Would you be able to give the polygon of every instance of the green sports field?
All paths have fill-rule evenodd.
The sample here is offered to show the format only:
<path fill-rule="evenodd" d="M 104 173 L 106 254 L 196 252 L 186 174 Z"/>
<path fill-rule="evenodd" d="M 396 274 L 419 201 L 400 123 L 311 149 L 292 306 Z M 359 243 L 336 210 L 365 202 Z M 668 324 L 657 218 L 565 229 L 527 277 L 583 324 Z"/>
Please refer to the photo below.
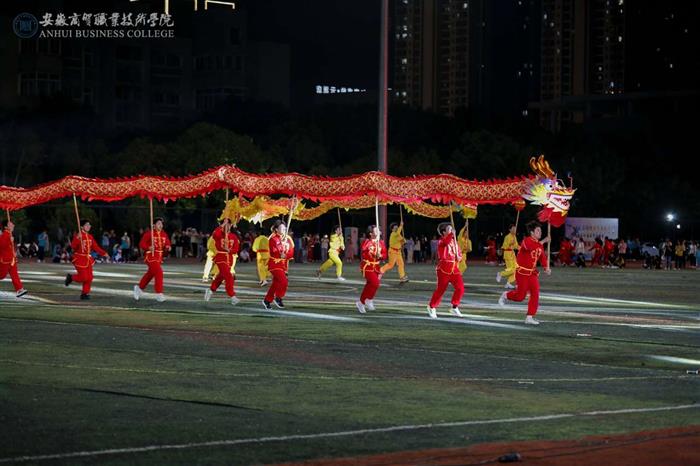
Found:
<path fill-rule="evenodd" d="M 91 302 L 80 301 L 77 285 L 63 286 L 67 265 L 21 264 L 22 277 L 31 293 L 28 299 L 15 299 L 8 280 L 2 282 L 0 301 L 0 463 L 63 464 L 247 464 L 362 455 L 393 451 L 466 446 L 484 442 L 536 439 L 571 439 L 593 434 L 619 433 L 700 424 L 700 376 L 685 373 L 700 366 L 700 271 L 600 270 L 554 269 L 551 277 L 542 276 L 541 326 L 524 326 L 525 305 L 496 305 L 503 286 L 495 284 L 496 267 L 472 265 L 465 274 L 467 291 L 461 307 L 464 319 L 449 317 L 449 300 L 444 300 L 437 321 L 428 318 L 424 308 L 435 284 L 432 265 L 407 266 L 411 282 L 399 286 L 395 270 L 386 276 L 375 300 L 378 309 L 361 316 L 353 306 L 363 284 L 356 264 L 346 266 L 347 282 L 338 282 L 328 273 L 321 282 L 314 277 L 315 265 L 292 265 L 286 310 L 263 311 L 253 264 L 238 266 L 237 292 L 242 302 L 233 307 L 222 292 L 204 304 L 200 264 L 166 263 L 166 303 L 156 303 L 151 293 L 135 303 L 130 290 L 146 268 L 141 265 L 97 265 Z"/>

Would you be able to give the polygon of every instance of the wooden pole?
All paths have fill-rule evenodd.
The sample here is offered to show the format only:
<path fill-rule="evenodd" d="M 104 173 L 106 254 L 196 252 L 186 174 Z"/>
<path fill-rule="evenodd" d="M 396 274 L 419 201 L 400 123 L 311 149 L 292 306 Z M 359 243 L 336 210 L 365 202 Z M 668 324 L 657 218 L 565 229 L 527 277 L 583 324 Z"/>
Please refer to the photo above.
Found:
<path fill-rule="evenodd" d="M 455 248 L 455 252 L 458 248 L 458 244 L 456 240 L 457 234 L 456 230 L 455 229 L 455 225 L 453 216 L 452 201 L 450 201 L 449 207 L 451 226 L 452 226 L 453 240 L 453 245 Z"/>
<path fill-rule="evenodd" d="M 381 231 L 379 223 L 379 209 L 378 196 L 375 196 L 375 220 L 376 224 L 375 225 L 378 233 Z M 377 234 L 376 233 L 375 237 L 377 256 L 381 258 L 379 251 L 379 235 Z"/>
<path fill-rule="evenodd" d="M 338 206 L 337 210 L 338 222 L 339 227 L 341 230 L 341 235 L 343 235 L 342 221 L 341 218 L 340 208 Z"/>
<path fill-rule="evenodd" d="M 291 201 L 291 204 L 288 219 L 286 226 L 286 230 L 284 235 L 284 239 L 286 240 L 293 216 L 294 209 L 295 209 L 297 204 L 296 200 L 296 196 L 294 196 Z"/>
<path fill-rule="evenodd" d="M 7 220 L 9 224 L 10 220 L 11 222 L 10 217 L 10 213 L 9 209 L 6 209 Z"/>
<path fill-rule="evenodd" d="M 548 222 L 547 227 L 548 225 L 547 236 L 549 239 L 547 246 L 547 263 L 549 268 L 551 269 L 551 263 L 550 265 L 551 257 L 551 242 L 552 244 L 551 235 L 551 224 L 552 223 Z"/>
<path fill-rule="evenodd" d="M 73 193 L 74 207 L 77 223 L 77 233 L 80 240 L 81 246 L 81 252 L 83 252 L 84 248 L 83 239 L 81 229 L 81 224 L 80 220 L 78 207 L 77 200 L 75 193 Z"/>
<path fill-rule="evenodd" d="M 153 202 L 152 198 L 149 198 L 150 212 L 151 237 L 151 245 L 150 247 L 151 253 L 153 256 L 155 249 L 154 239 L 155 231 L 154 219 L 153 206 Z"/>
<path fill-rule="evenodd" d="M 520 215 L 520 211 L 518 209 L 516 216 L 515 229 L 516 227 L 516 237 L 517 235 L 517 231 L 519 220 Z"/>
<path fill-rule="evenodd" d="M 399 203 L 400 219 L 400 223 L 404 224 L 403 223 L 403 221 L 402 204 Z"/>

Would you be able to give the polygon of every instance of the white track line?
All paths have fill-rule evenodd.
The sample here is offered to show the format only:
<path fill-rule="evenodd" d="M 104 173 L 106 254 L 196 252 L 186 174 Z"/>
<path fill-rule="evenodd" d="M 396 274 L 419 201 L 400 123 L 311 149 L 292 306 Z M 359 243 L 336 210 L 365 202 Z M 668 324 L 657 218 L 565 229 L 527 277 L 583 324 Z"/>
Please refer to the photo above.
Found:
<path fill-rule="evenodd" d="M 567 413 L 526 417 L 468 421 L 407 425 L 311 434 L 305 434 L 224 440 L 179 444 L 152 445 L 140 447 L 121 448 L 40 455 L 0 458 L 0 463 L 49 460 L 84 457 L 89 457 L 168 450 L 181 450 L 205 447 L 216 447 L 297 440 L 308 440 L 392 432 L 411 431 L 425 429 L 471 426 L 495 424 L 543 421 L 571 418 L 601 416 L 683 410 L 700 408 L 700 404 L 688 404 L 650 408 L 637 408 L 614 410 L 591 411 L 579 413 Z"/>

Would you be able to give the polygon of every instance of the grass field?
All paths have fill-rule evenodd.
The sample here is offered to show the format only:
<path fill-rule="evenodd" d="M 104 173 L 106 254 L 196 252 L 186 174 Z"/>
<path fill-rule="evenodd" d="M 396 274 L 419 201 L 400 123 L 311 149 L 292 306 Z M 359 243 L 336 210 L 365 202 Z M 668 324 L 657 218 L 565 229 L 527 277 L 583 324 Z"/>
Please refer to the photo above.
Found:
<path fill-rule="evenodd" d="M 29 299 L 15 300 L 7 280 L 2 282 L 0 304 L 0 462 L 47 464 L 248 464 L 363 455 L 383 452 L 467 446 L 484 442 L 538 439 L 573 439 L 592 434 L 619 433 L 700 424 L 700 376 L 685 373 L 700 366 L 700 271 L 555 269 L 551 277 L 542 276 L 541 326 L 524 326 L 525 305 L 496 305 L 502 287 L 494 282 L 496 268 L 476 264 L 465 272 L 467 291 L 461 307 L 465 319 L 449 318 L 449 301 L 444 299 L 437 321 L 427 318 L 424 307 L 435 285 L 432 266 L 409 266 L 410 283 L 399 286 L 395 270 L 385 279 L 375 301 L 378 310 L 360 316 L 353 305 L 363 284 L 356 264 L 346 266 L 347 282 L 314 278 L 315 265 L 293 265 L 286 310 L 263 311 L 253 265 L 239 264 L 237 290 L 242 302 L 234 308 L 221 292 L 205 305 L 200 264 L 165 264 L 167 302 L 158 304 L 150 294 L 135 303 L 130 290 L 146 267 L 139 265 L 97 265 L 91 302 L 80 301 L 78 287 L 64 288 L 63 276 L 73 268 L 61 265 L 21 264 L 22 277 L 31 293 Z"/>

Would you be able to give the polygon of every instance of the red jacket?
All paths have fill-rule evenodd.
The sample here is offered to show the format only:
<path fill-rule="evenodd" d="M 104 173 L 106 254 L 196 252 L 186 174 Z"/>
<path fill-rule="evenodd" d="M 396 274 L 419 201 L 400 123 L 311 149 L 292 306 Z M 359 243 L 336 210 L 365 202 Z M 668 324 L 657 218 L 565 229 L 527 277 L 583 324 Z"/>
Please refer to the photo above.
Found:
<path fill-rule="evenodd" d="M 106 256 L 108 255 L 96 242 L 94 238 L 91 234 L 81 231 L 81 233 L 75 235 L 71 243 L 71 247 L 73 251 L 74 256 L 72 261 L 76 267 L 85 268 L 94 265 L 94 260 L 90 254 L 93 250 L 94 251 L 101 256 Z"/>
<path fill-rule="evenodd" d="M 0 264 L 13 266 L 16 262 L 16 256 L 14 242 L 12 235 L 8 230 L 4 230 L 0 236 Z"/>
<path fill-rule="evenodd" d="M 365 239 L 362 244 L 361 249 L 361 261 L 360 266 L 363 276 L 365 271 L 371 271 L 377 273 L 381 273 L 380 261 L 387 259 L 387 249 L 383 240 L 378 241 L 370 239 Z"/>
<path fill-rule="evenodd" d="M 269 253 L 270 257 L 268 261 L 268 268 L 270 271 L 277 270 L 287 271 L 288 267 L 288 262 L 294 258 L 294 245 L 292 239 L 287 234 L 286 238 L 277 233 L 273 233 L 269 238 Z"/>
<path fill-rule="evenodd" d="M 458 265 L 462 257 L 462 253 L 455 239 L 454 233 L 450 233 L 440 238 L 438 245 L 438 263 L 436 269 L 438 271 L 447 274 L 461 274 L 459 270 Z"/>
<path fill-rule="evenodd" d="M 223 263 L 227 264 L 230 267 L 233 263 L 233 256 L 239 252 L 240 242 L 236 234 L 230 231 L 226 235 L 222 226 L 216 228 L 212 234 L 212 238 L 214 239 L 216 249 L 216 253 L 214 257 L 214 262 L 218 264 Z"/>
<path fill-rule="evenodd" d="M 162 231 L 155 231 L 154 236 L 151 230 L 148 230 L 142 237 L 139 243 L 139 248 L 146 251 L 144 259 L 146 263 L 153 262 L 163 263 L 163 253 L 169 251 L 171 247 L 170 239 L 166 233 Z M 152 246 L 151 237 L 153 236 L 153 241 L 154 251 L 151 253 L 151 244 Z"/>
<path fill-rule="evenodd" d="M 516 259 L 517 263 L 517 272 L 525 275 L 529 275 L 533 273 L 538 274 L 536 267 L 538 260 L 544 268 L 548 268 L 548 260 L 543 245 L 538 241 L 529 236 L 522 241 L 521 246 Z"/>

